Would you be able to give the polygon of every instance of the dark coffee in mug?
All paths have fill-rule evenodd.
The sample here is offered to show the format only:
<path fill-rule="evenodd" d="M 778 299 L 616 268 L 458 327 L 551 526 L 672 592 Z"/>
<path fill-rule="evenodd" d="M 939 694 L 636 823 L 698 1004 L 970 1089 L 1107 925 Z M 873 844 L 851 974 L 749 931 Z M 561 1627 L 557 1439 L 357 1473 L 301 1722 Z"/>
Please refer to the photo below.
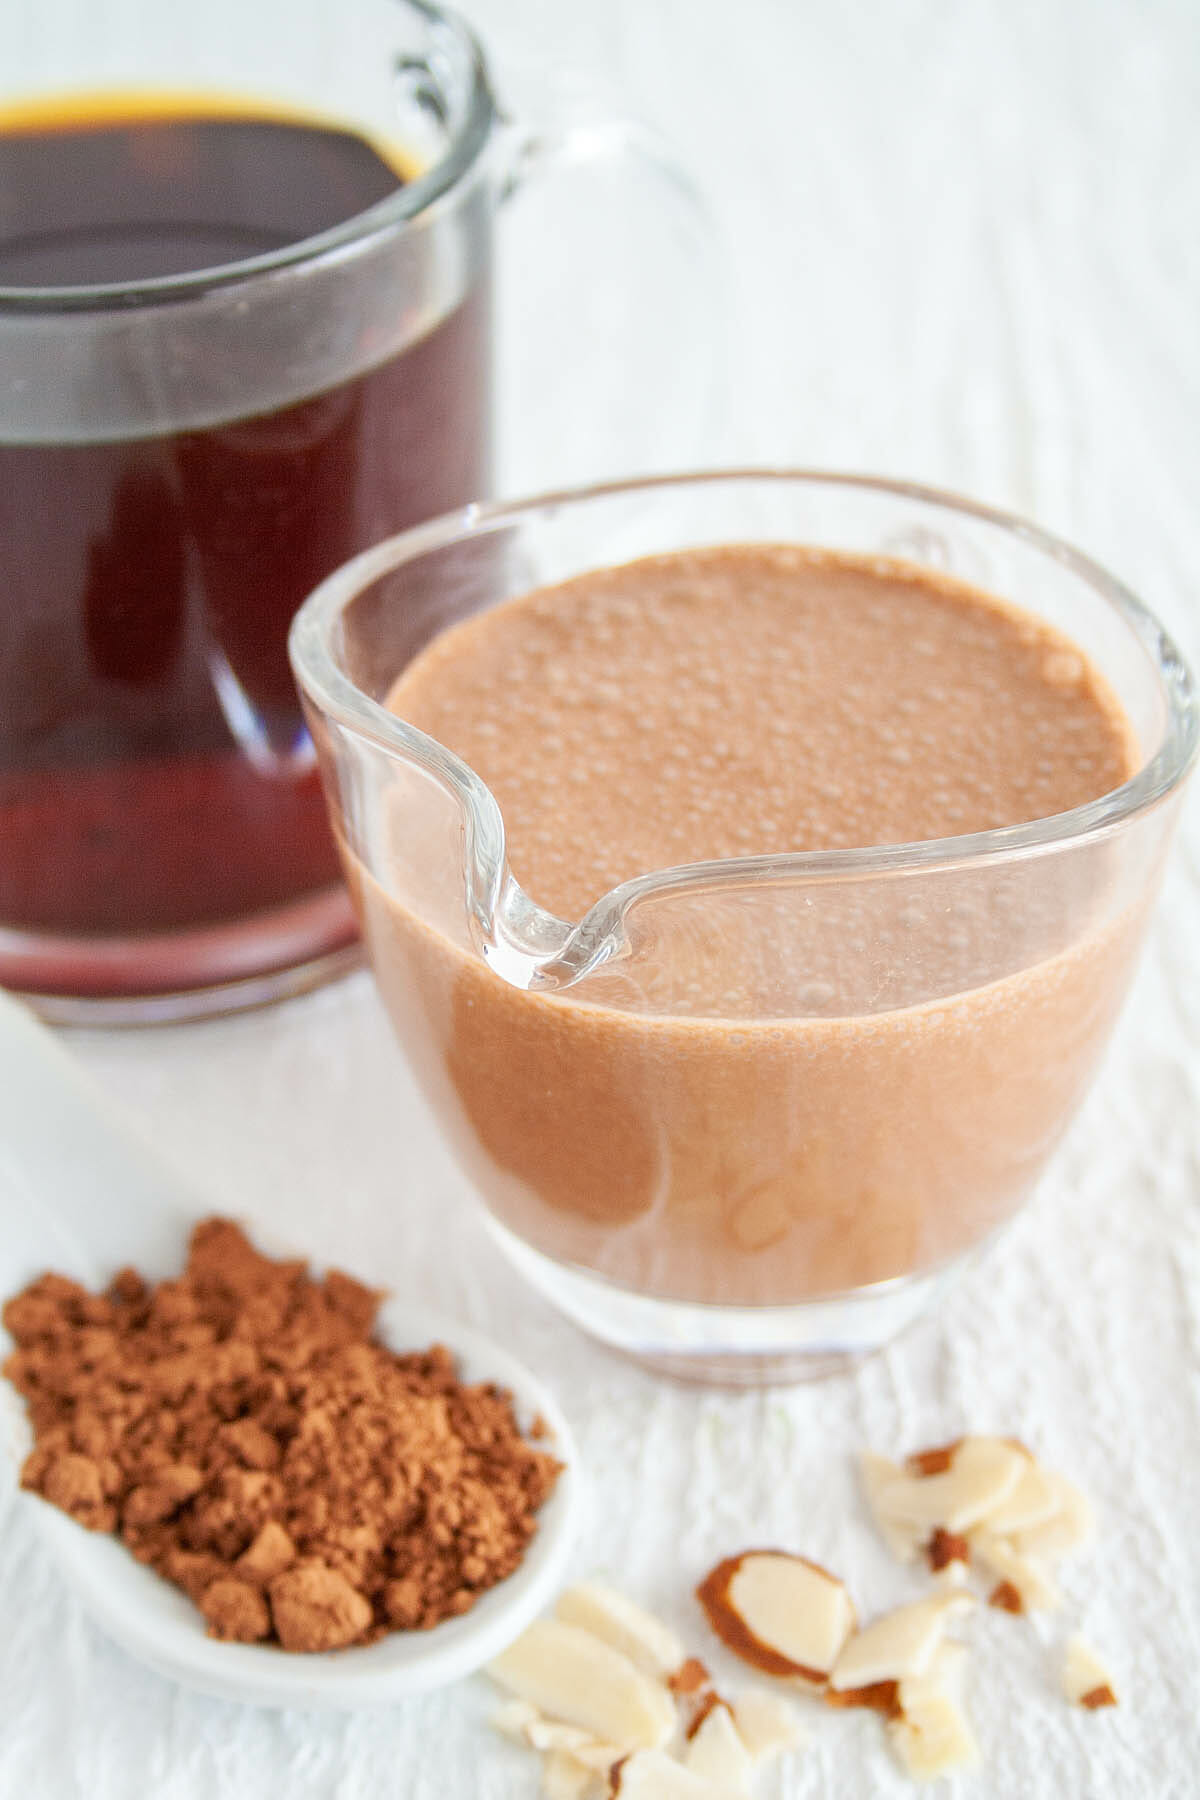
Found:
<path fill-rule="evenodd" d="M 221 982 L 270 963 L 271 947 L 247 955 L 242 939 L 271 917 L 327 895 L 323 949 L 350 938 L 332 841 L 284 650 L 288 623 L 308 591 L 348 556 L 397 529 L 477 497 L 488 488 L 490 327 L 485 258 L 451 309 L 347 379 L 260 410 L 253 391 L 287 392 L 292 341 L 280 343 L 278 370 L 264 368 L 273 351 L 256 346 L 239 410 L 178 429 L 91 437 L 75 425 L 58 441 L 0 440 L 0 922 L 24 936 L 19 986 L 98 995 Z M 334 123 L 174 95 L 107 95 L 0 119 L 0 285 L 20 302 L 22 291 L 147 282 L 221 268 L 310 239 L 384 201 L 417 173 L 400 155 Z M 208 946 L 191 969 L 167 958 L 158 977 L 143 954 L 156 935 L 197 932 Z M 278 960 L 297 960 L 297 942 L 284 930 Z M 42 968 L 29 950 L 42 933 L 49 947 Z M 108 961 L 87 951 L 110 939 Z"/>

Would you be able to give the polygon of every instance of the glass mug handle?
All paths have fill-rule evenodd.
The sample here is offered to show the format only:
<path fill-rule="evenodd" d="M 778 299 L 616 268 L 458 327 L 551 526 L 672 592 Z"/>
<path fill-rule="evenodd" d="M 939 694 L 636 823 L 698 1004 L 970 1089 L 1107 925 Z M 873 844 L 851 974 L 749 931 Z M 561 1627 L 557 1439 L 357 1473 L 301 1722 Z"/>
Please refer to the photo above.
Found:
<path fill-rule="evenodd" d="M 726 300 L 716 233 L 706 206 L 666 142 L 645 122 L 612 110 L 575 76 L 513 68 L 501 61 L 496 75 L 499 93 L 517 101 L 512 115 L 501 111 L 501 221 L 497 251 L 497 491 L 506 496 L 702 465 L 712 459 L 725 418 Z"/>

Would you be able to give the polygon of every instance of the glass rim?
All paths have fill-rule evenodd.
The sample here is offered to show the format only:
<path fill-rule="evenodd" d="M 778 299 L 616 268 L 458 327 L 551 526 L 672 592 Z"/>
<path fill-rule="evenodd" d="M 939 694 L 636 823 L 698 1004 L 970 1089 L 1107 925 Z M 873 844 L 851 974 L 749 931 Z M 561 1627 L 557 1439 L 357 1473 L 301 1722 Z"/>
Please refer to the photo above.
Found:
<path fill-rule="evenodd" d="M 484 537 L 535 514 L 607 498 L 719 485 L 829 486 L 917 501 L 974 519 L 1020 539 L 1085 581 L 1129 626 L 1155 670 L 1167 713 L 1162 743 L 1141 769 L 1120 787 L 1070 810 L 1033 821 L 955 836 L 891 844 L 730 858 L 682 865 L 633 877 L 596 901 L 587 918 L 668 888 L 805 878 L 815 880 L 982 865 L 1080 845 L 1110 834 L 1167 798 L 1184 780 L 1200 749 L 1200 709 L 1190 668 L 1164 627 L 1131 590 L 1082 552 L 1018 515 L 930 486 L 865 474 L 772 466 L 727 468 L 620 480 L 544 493 L 513 501 L 475 503 L 396 534 L 354 557 L 320 583 L 297 612 L 289 632 L 289 655 L 301 693 L 335 723 L 389 753 L 415 759 L 457 795 L 480 833 L 504 862 L 504 817 L 490 788 L 463 759 L 371 698 L 339 668 L 331 647 L 331 636 L 345 607 L 383 576 L 411 560 L 472 536 Z"/>
<path fill-rule="evenodd" d="M 327 229 L 255 256 L 184 273 L 125 281 L 59 286 L 13 286 L 0 283 L 0 318 L 46 317 L 76 313 L 124 313 L 140 306 L 183 303 L 253 280 L 336 257 L 339 252 L 382 238 L 418 217 L 457 185 L 473 166 L 487 142 L 497 113 L 484 54 L 478 38 L 458 15 L 426 0 L 405 0 L 431 26 L 451 30 L 466 53 L 471 88 L 463 122 L 444 155 L 413 180 L 401 183 L 394 193 Z"/>

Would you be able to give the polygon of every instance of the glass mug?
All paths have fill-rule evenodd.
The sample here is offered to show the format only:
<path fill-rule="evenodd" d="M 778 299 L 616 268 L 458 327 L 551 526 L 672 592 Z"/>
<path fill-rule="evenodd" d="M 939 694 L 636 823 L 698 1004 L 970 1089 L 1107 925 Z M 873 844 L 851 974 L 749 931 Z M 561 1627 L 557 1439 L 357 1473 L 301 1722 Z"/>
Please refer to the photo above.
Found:
<path fill-rule="evenodd" d="M 1190 678 L 1172 645 L 1137 601 L 1093 564 L 1030 525 L 926 490 L 859 478 L 744 472 L 606 487 L 453 517 L 410 531 L 362 555 L 319 587 L 294 622 L 290 648 L 375 977 L 406 1053 L 508 1256 L 543 1293 L 591 1333 L 661 1369 L 707 1379 L 752 1383 L 824 1372 L 877 1348 L 934 1302 L 946 1282 L 1020 1208 L 1082 1096 L 1119 1008 L 1145 927 L 1200 729 Z M 645 874 L 604 895 L 580 921 L 551 917 L 520 889 L 507 864 L 504 821 L 489 788 L 457 756 L 382 706 L 401 669 L 438 629 L 528 590 L 645 554 L 741 541 L 795 543 L 903 560 L 960 576 L 1049 620 L 1087 651 L 1123 704 L 1141 749 L 1138 773 L 1112 794 L 1054 818 L 943 841 L 723 861 Z"/>
<path fill-rule="evenodd" d="M 616 256 L 589 246 L 588 178 L 627 189 L 624 287 L 657 283 L 680 357 L 661 355 L 666 313 L 627 304 L 606 341 L 589 313 L 589 339 L 550 320 L 582 366 L 628 364 L 631 392 L 598 425 L 601 462 L 659 369 L 656 421 L 635 441 L 648 462 L 699 432 L 712 323 L 704 218 L 686 184 L 649 135 L 543 86 L 541 126 L 502 121 L 478 45 L 460 21 L 419 0 L 356 0 L 350 7 L 296 8 L 282 0 L 214 0 L 199 11 L 142 0 L 21 0 L 0 18 L 0 121 L 9 177 L 0 180 L 0 893 L 0 981 L 58 1020 L 135 1020 L 225 1010 L 311 985 L 354 957 L 356 936 L 286 655 L 286 628 L 307 592 L 350 555 L 393 531 L 490 492 L 493 230 L 498 204 L 546 166 L 568 167 L 584 251 L 552 234 L 548 265 L 565 260 L 580 281 L 589 247 L 610 293 Z M 206 231 L 202 178 L 189 193 L 187 153 L 153 135 L 154 115 L 279 120 L 354 133 L 389 152 L 382 197 L 316 231 L 271 213 L 274 238 L 264 247 L 256 208 L 282 204 L 255 164 L 236 225 L 253 253 L 119 281 L 87 207 L 87 180 L 112 147 L 112 123 L 133 115 L 150 127 L 128 152 L 127 176 L 187 231 Z M 528 281 L 523 335 L 540 344 L 559 294 L 539 302 Z M 569 358 L 542 370 L 561 407 L 557 442 L 575 389 Z M 51 201 L 39 170 L 48 148 L 71 162 Z M 44 129 L 49 116 L 90 126 L 87 138 Z M 64 245 L 83 272 L 60 286 Z"/>

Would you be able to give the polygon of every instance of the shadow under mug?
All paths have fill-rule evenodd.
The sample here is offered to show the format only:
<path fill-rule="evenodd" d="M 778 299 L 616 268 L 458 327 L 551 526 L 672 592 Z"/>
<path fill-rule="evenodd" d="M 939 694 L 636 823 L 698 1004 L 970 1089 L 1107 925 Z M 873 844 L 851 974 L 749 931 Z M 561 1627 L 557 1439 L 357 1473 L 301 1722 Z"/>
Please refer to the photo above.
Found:
<path fill-rule="evenodd" d="M 660 410 L 677 413 L 685 440 L 701 428 L 702 362 L 712 338 L 704 217 L 685 180 L 650 135 L 543 81 L 540 123 L 515 126 L 499 113 L 480 48 L 462 22 L 419 0 L 362 0 L 339 10 L 215 0 L 198 15 L 145 0 L 21 0 L 0 23 L 0 122 L 11 135 L 53 95 L 139 117 L 145 104 L 277 115 L 352 131 L 400 156 L 413 175 L 372 206 L 320 233 L 214 269 L 117 284 L 38 288 L 22 264 L 12 285 L 13 232 L 0 221 L 0 929 L 0 980 L 58 1021 L 135 1022 L 231 1010 L 306 988 L 357 958 L 356 933 L 285 651 L 288 623 L 307 593 L 345 559 L 392 532 L 491 492 L 494 228 L 499 205 L 548 167 L 622 175 L 644 244 L 593 247 L 608 282 L 619 259 L 628 283 L 654 277 L 691 352 L 661 377 Z M 88 230 L 96 221 L 39 218 L 38 231 Z M 625 306 L 615 336 L 639 329 L 637 308 Z M 550 233 L 548 263 L 572 254 Z M 598 349 L 575 335 L 581 361 Z"/>

